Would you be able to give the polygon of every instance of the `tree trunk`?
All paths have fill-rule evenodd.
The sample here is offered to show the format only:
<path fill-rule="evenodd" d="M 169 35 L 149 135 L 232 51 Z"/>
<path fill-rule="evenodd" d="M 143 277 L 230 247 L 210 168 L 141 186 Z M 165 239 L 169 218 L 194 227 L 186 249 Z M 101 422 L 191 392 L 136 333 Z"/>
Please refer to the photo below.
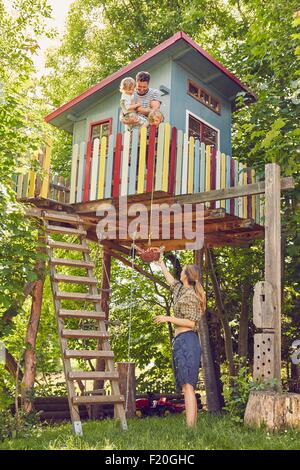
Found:
<path fill-rule="evenodd" d="M 276 431 L 289 427 L 296 429 L 300 429 L 300 395 L 295 393 L 278 393 L 265 391 L 263 392 L 251 392 L 248 401 L 244 418 L 244 422 L 248 426 L 260 427 L 265 426 L 269 429 Z"/>
<path fill-rule="evenodd" d="M 245 279 L 242 286 L 242 301 L 240 318 L 239 327 L 238 348 L 238 352 L 239 356 L 247 358 L 248 352 L 248 335 L 249 313 L 249 301 L 251 289 L 250 283 Z"/>
<path fill-rule="evenodd" d="M 225 311 L 222 299 L 221 292 L 217 276 L 214 268 L 213 257 L 211 250 L 207 247 L 206 251 L 209 268 L 213 287 L 215 295 L 216 305 L 220 318 L 224 333 L 225 349 L 226 354 L 226 358 L 228 362 L 230 376 L 235 376 L 235 370 L 233 349 L 231 329 L 229 323 L 228 317 Z"/>
<path fill-rule="evenodd" d="M 201 360 L 203 373 L 204 382 L 206 394 L 207 410 L 209 412 L 213 412 L 215 413 L 221 411 L 221 404 L 220 400 L 215 368 L 212 354 L 211 345 L 207 320 L 205 315 L 201 317 L 200 324 L 200 340 L 202 352 Z M 194 258 L 195 262 L 200 268 L 202 274 L 203 270 L 203 249 L 194 252 Z M 203 276 L 201 276 L 201 282 L 203 282 Z"/>
<path fill-rule="evenodd" d="M 217 387 L 218 393 L 218 397 L 221 408 L 225 407 L 225 403 L 223 393 L 223 384 L 221 378 L 221 369 L 222 357 L 224 357 L 223 350 L 223 339 L 221 333 L 221 328 L 220 321 L 217 315 L 213 312 L 207 310 L 206 317 L 207 317 L 209 336 L 211 348 L 212 358 L 214 366 Z"/>
<path fill-rule="evenodd" d="M 32 293 L 32 301 L 31 312 L 27 329 L 25 343 L 24 366 L 24 374 L 21 389 L 22 401 L 24 409 L 27 413 L 31 412 L 33 407 L 31 397 L 36 375 L 36 341 L 41 313 L 44 281 L 44 275 L 45 261 L 39 259 L 37 262 L 37 268 L 36 270 L 39 277 L 37 281 L 35 281 Z M 45 253 L 45 240 L 44 235 L 40 230 L 39 232 L 38 241 L 41 246 L 37 249 L 41 253 Z"/>

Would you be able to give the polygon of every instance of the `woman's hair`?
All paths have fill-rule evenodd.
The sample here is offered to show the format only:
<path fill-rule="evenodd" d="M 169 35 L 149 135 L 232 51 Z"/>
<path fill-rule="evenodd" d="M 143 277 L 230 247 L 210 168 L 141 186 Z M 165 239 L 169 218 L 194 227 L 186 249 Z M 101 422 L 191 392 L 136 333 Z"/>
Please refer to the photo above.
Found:
<path fill-rule="evenodd" d="M 121 81 L 120 85 L 120 89 L 121 93 L 122 91 L 130 89 L 135 87 L 135 80 L 131 77 L 126 77 Z"/>
<path fill-rule="evenodd" d="M 200 281 L 201 272 L 199 266 L 195 264 L 187 264 L 185 267 L 185 274 L 187 277 L 188 283 L 195 288 L 195 291 L 200 303 L 201 313 L 203 315 L 205 314 L 206 306 L 206 295 Z"/>

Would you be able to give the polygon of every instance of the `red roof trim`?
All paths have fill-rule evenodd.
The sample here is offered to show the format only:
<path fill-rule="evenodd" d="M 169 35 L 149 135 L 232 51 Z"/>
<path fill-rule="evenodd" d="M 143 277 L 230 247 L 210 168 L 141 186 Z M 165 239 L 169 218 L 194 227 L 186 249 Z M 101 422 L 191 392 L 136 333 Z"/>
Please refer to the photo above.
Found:
<path fill-rule="evenodd" d="M 230 72 L 215 59 L 211 56 L 196 43 L 184 32 L 178 32 L 149 51 L 101 81 L 95 85 L 46 116 L 44 121 L 49 122 L 64 112 L 94 93 L 102 89 L 110 83 L 118 79 L 126 73 L 137 67 L 167 48 L 181 39 L 185 40 L 189 45 L 206 58 L 222 72 L 242 88 L 249 93 L 256 99 L 256 96 Z"/>
<path fill-rule="evenodd" d="M 222 72 L 237 84 L 243 89 L 253 96 L 256 100 L 257 99 L 256 95 L 245 85 L 232 73 L 213 57 L 203 49 L 185 33 L 181 31 L 181 37 L 192 47 L 202 55 L 214 65 Z"/>

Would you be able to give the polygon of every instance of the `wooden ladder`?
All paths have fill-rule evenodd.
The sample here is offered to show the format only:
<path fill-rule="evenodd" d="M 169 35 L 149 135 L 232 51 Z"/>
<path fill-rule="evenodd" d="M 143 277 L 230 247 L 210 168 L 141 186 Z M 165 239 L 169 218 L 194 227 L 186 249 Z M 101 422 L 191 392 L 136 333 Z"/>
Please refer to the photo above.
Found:
<path fill-rule="evenodd" d="M 78 215 L 64 212 L 44 211 L 43 216 L 49 262 L 51 283 L 58 328 L 59 339 L 61 350 L 71 418 L 74 432 L 78 435 L 82 435 L 82 427 L 79 412 L 79 405 L 108 404 L 114 404 L 114 417 L 120 420 L 122 429 L 127 429 L 127 425 L 124 404 L 124 397 L 120 395 L 119 377 L 114 365 L 114 355 L 110 348 L 109 337 L 106 327 L 105 315 L 101 307 L 101 297 L 98 292 L 97 281 L 94 276 L 94 265 L 91 261 L 83 221 Z M 105 371 L 96 370 L 86 371 L 73 370 L 71 360 L 77 359 L 90 361 L 95 358 L 97 364 L 102 358 L 105 363 Z M 111 395 L 96 395 L 91 391 L 87 391 L 82 381 L 96 381 L 109 381 L 111 386 Z M 83 340 L 96 339 L 98 345 L 97 349 L 68 349 L 68 340 L 77 340 Z M 92 303 L 95 310 L 76 309 L 72 310 L 63 308 L 62 303 L 68 300 Z M 85 320 L 89 322 L 94 321 L 95 325 L 92 329 L 70 329 L 65 327 L 65 322 L 71 319 L 78 319 L 80 323 Z M 85 285 L 89 288 L 87 293 L 61 291 L 58 286 L 67 283 Z M 86 276 L 65 275 L 57 271 L 58 266 L 67 266 L 73 268 L 81 268 L 86 270 Z M 80 253 L 82 259 L 62 258 L 54 257 L 57 249 Z M 51 238 L 51 234 L 60 234 L 64 236 L 75 236 L 80 242 L 58 241 Z M 76 381 L 81 393 L 76 391 Z"/>

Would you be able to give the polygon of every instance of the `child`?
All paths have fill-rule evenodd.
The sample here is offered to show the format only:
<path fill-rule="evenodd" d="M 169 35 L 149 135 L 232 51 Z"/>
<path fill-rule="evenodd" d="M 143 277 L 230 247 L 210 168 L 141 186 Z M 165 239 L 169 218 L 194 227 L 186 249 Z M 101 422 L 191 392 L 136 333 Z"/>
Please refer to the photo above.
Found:
<path fill-rule="evenodd" d="M 130 77 L 125 77 L 121 82 L 120 88 L 120 92 L 122 93 L 120 102 L 121 112 L 120 119 L 125 125 L 125 129 L 130 131 L 134 128 L 148 127 L 148 119 L 144 116 L 138 114 L 136 110 L 140 105 L 140 103 L 134 103 L 135 80 Z M 132 117 L 137 119 L 137 124 L 126 124 L 126 119 Z"/>
<path fill-rule="evenodd" d="M 150 112 L 148 116 L 149 123 L 150 125 L 154 125 L 157 127 L 158 127 L 160 123 L 164 121 L 164 117 L 162 113 L 159 109 L 155 109 L 151 111 Z"/>

